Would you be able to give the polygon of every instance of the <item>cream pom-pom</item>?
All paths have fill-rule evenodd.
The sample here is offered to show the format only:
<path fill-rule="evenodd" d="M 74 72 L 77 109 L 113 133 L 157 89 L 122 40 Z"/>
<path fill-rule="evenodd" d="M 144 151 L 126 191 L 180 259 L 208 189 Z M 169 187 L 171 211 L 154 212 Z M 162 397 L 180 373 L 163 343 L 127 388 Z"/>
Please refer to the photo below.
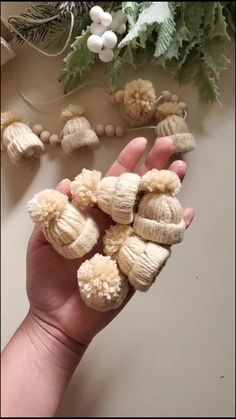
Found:
<path fill-rule="evenodd" d="M 90 206 L 90 207 L 94 206 L 97 202 L 97 194 L 98 186 L 100 182 L 101 178 L 101 172 L 95 170 L 91 170 L 83 169 L 79 175 L 75 177 L 74 181 L 72 181 L 71 186 L 72 202 L 77 208 L 81 208 Z"/>
<path fill-rule="evenodd" d="M 104 245 L 104 253 L 110 256 L 115 256 L 115 254 L 119 251 L 121 247 L 125 242 L 127 238 L 133 234 L 133 228 L 130 226 L 126 225 L 116 224 L 117 225 L 112 225 L 107 231 L 106 229 L 105 235 L 103 239 Z"/>
<path fill-rule="evenodd" d="M 183 102 L 174 102 L 170 101 L 168 102 L 164 102 L 157 106 L 155 114 L 155 117 L 160 121 L 168 117 L 168 116 L 175 115 L 182 117 L 183 117 L 185 111 L 187 107 L 185 103 Z"/>
<path fill-rule="evenodd" d="M 173 195 L 177 194 L 181 189 L 181 183 L 179 178 L 175 172 L 168 170 L 159 170 L 154 168 L 143 175 L 141 183 L 140 190 L 148 192 L 154 192 L 169 193 Z"/>
<path fill-rule="evenodd" d="M 58 219 L 64 210 L 67 204 L 68 200 L 67 196 L 55 190 L 51 189 L 47 189 L 40 192 L 33 197 L 29 202 L 27 206 L 29 212 L 32 219 L 35 223 L 43 224 L 48 227 L 49 222 L 54 219 Z"/>
<path fill-rule="evenodd" d="M 1 134 L 2 136 L 3 132 L 7 127 L 8 126 L 15 122 L 21 122 L 23 121 L 23 117 L 19 114 L 15 112 L 11 111 L 7 111 L 3 113 L 1 113 Z"/>
<path fill-rule="evenodd" d="M 130 119 L 130 123 L 133 125 L 142 124 L 149 122 L 152 118 L 154 114 L 155 110 L 155 105 L 156 97 L 155 90 L 151 82 L 147 80 L 138 79 L 130 82 L 126 84 L 124 92 L 124 108 L 126 116 Z"/>
<path fill-rule="evenodd" d="M 63 111 L 62 109 L 61 115 L 61 119 L 64 121 L 68 121 L 73 118 L 75 117 L 79 117 L 84 115 L 85 113 L 84 109 L 82 106 L 78 105 L 69 104 Z"/>
<path fill-rule="evenodd" d="M 108 256 L 104 256 L 96 253 L 90 260 L 86 260 L 79 268 L 77 274 L 79 288 L 81 297 L 87 306 L 99 311 L 106 311 L 114 309 L 120 306 L 126 297 L 128 292 L 128 284 L 126 280 L 119 271 L 116 262 Z"/>

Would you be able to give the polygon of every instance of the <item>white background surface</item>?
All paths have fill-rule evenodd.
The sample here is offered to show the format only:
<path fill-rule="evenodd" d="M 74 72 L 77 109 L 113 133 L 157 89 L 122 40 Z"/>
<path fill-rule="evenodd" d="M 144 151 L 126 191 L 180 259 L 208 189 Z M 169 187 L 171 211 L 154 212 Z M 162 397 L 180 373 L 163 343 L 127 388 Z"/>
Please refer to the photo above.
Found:
<path fill-rule="evenodd" d="M 223 106 L 216 104 L 211 107 L 199 103 L 196 87 L 186 86 L 180 89 L 167 73 L 157 69 L 145 69 L 135 74 L 130 70 L 122 75 L 124 82 L 136 77 L 148 78 L 153 81 L 158 93 L 166 88 L 180 95 L 189 105 L 188 123 L 198 142 L 197 150 L 185 156 L 188 167 L 188 173 L 180 198 L 183 205 L 193 206 L 196 211 L 196 218 L 183 243 L 175 247 L 167 266 L 149 293 L 136 295 L 119 317 L 96 338 L 84 357 L 71 382 L 59 412 L 60 416 L 88 417 L 101 416 L 132 416 L 213 417 L 234 416 L 234 350 L 235 334 L 234 311 L 235 300 L 234 265 L 234 171 L 234 58 L 231 50 L 232 62 L 228 71 L 223 74 L 221 84 L 221 95 Z M 13 167 L 5 153 L 2 157 L 2 345 L 3 348 L 26 314 L 28 306 L 25 288 L 25 261 L 27 242 L 33 226 L 26 211 L 26 203 L 33 194 L 44 188 L 53 187 L 64 177 L 73 178 L 83 167 L 99 169 L 104 173 L 122 148 L 132 137 L 128 136 L 123 139 L 102 139 L 97 151 L 66 157 L 60 149 L 49 147 L 39 163 L 30 168 Z M 59 117 L 60 109 L 70 102 L 79 102 L 87 108 L 89 118 L 93 124 L 123 121 L 108 102 L 108 98 L 102 87 L 87 87 L 52 108 L 46 107 L 43 112 L 33 110 L 20 97 L 13 82 L 11 63 L 2 69 L 2 111 L 10 109 L 22 113 L 29 122 L 42 124 L 52 132 L 59 132 L 62 126 Z M 19 84 L 26 94 L 36 101 L 46 101 L 59 95 L 63 90 L 57 81 L 62 58 L 51 59 L 42 56 L 28 47 L 18 47 L 14 64 Z M 16 12 L 23 7 L 23 3 L 3 3 L 2 8 L 3 17 Z M 139 131 L 137 135 L 147 135 L 150 150 L 155 136 L 151 131 Z M 102 79 L 102 72 L 92 73 L 90 80 Z"/>

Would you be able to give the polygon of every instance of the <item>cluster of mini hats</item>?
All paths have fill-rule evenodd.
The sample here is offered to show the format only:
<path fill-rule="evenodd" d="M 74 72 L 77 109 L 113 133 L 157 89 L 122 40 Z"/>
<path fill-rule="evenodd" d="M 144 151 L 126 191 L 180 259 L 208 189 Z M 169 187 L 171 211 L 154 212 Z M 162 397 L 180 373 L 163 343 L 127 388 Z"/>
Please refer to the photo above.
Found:
<path fill-rule="evenodd" d="M 182 208 L 175 195 L 180 191 L 181 185 L 179 178 L 175 173 L 170 171 L 153 169 L 142 176 L 132 173 L 125 173 L 118 177 L 102 177 L 100 171 L 84 169 L 74 180 L 71 187 L 71 203 L 67 197 L 59 192 L 52 190 L 45 190 L 35 195 L 28 205 L 28 209 L 32 219 L 39 227 L 47 239 L 59 254 L 67 258 L 79 258 L 88 253 L 95 245 L 99 237 L 99 228 L 91 218 L 83 215 L 84 208 L 97 206 L 115 222 L 105 233 L 103 238 L 105 255 L 97 254 L 90 259 L 81 264 L 78 270 L 78 284 L 81 297 L 88 306 L 99 311 L 106 311 L 115 309 L 123 303 L 129 290 L 129 282 L 136 290 L 143 291 L 148 290 L 165 264 L 170 255 L 170 246 L 182 241 L 185 229 Z"/>
<path fill-rule="evenodd" d="M 185 120 L 187 107 L 185 102 L 180 102 L 178 96 L 165 91 L 157 98 L 154 86 L 150 81 L 139 79 L 127 83 L 124 89 L 111 93 L 112 102 L 121 106 L 121 111 L 127 123 L 131 128 L 127 128 L 120 125 L 116 126 L 109 124 L 105 126 L 100 123 L 93 128 L 88 120 L 85 116 L 85 110 L 79 105 L 68 105 L 61 113 L 61 118 L 65 123 L 60 135 L 54 134 L 50 135 L 41 125 L 35 124 L 31 129 L 27 124 L 23 122 L 23 117 L 15 112 L 8 111 L 1 114 L 1 143 L 3 148 L 5 148 L 11 161 L 16 164 L 23 164 L 36 158 L 40 157 L 44 150 L 44 143 L 48 142 L 53 146 L 60 145 L 66 154 L 70 154 L 75 152 L 84 148 L 93 148 L 99 144 L 99 137 L 105 136 L 112 137 L 116 136 L 121 138 L 126 132 L 135 127 L 145 127 L 152 122 L 156 125 L 148 127 L 156 130 L 155 131 L 158 137 L 171 136 L 175 146 L 175 152 L 185 153 L 194 149 L 196 144 L 193 136 L 189 131 L 188 125 Z"/>

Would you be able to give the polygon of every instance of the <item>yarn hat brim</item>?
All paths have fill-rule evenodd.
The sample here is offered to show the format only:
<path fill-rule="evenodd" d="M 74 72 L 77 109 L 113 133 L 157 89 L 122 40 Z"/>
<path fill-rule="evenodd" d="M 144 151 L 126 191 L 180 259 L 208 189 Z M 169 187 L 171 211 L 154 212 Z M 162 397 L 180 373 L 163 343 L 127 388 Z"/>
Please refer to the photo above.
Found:
<path fill-rule="evenodd" d="M 118 179 L 116 183 L 115 188 L 112 206 L 112 211 L 111 216 L 114 221 L 120 224 L 129 224 L 133 222 L 134 216 L 134 210 L 136 205 L 138 201 L 138 195 L 141 179 L 139 175 L 132 173 L 123 173 Z"/>
<path fill-rule="evenodd" d="M 184 220 L 177 224 L 171 223 L 160 222 L 141 217 L 138 213 L 135 216 L 133 228 L 135 233 L 144 239 L 156 243 L 160 244 L 169 245 L 180 243 L 183 239 L 184 236 L 185 226 Z"/>
<path fill-rule="evenodd" d="M 44 146 L 42 142 L 38 138 L 35 134 L 28 133 L 24 140 L 21 136 L 20 140 L 15 139 L 6 146 L 7 152 L 9 157 L 12 162 L 18 165 L 24 164 L 27 162 L 31 161 L 40 157 L 44 150 Z"/>
<path fill-rule="evenodd" d="M 147 291 L 150 287 L 155 281 L 157 276 L 161 270 L 164 266 L 171 253 L 170 249 L 151 242 L 147 242 L 145 249 L 141 257 L 136 260 L 132 269 L 129 275 L 129 281 L 135 289 L 143 292 Z"/>
<path fill-rule="evenodd" d="M 173 139 L 176 153 L 184 153 L 189 152 L 195 149 L 196 147 L 196 142 L 194 136 L 190 133 L 179 133 L 169 136 Z"/>
<path fill-rule="evenodd" d="M 73 242 L 68 245 L 59 246 L 53 243 L 54 249 L 62 256 L 69 259 L 81 258 L 86 254 L 94 247 L 98 240 L 99 236 L 99 231 L 97 226 L 93 219 L 89 218 L 85 221 L 85 225 L 82 232 Z"/>
<path fill-rule="evenodd" d="M 69 155 L 70 154 L 74 152 L 83 148 L 91 148 L 95 147 L 99 144 L 99 140 L 96 134 L 93 130 L 86 128 L 81 128 L 74 133 L 67 135 L 62 138 L 61 145 L 64 152 Z"/>

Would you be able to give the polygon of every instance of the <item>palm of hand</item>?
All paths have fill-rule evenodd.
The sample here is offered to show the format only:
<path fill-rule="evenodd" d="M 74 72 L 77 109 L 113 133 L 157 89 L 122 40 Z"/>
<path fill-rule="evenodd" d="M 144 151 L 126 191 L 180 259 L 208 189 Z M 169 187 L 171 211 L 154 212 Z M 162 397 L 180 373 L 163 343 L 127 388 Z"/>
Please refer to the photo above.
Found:
<path fill-rule="evenodd" d="M 80 298 L 77 282 L 77 271 L 81 263 L 98 252 L 102 253 L 102 236 L 111 223 L 111 218 L 98 209 L 91 209 L 90 214 L 98 224 L 100 231 L 100 240 L 94 249 L 82 259 L 70 260 L 61 257 L 44 238 L 43 234 L 35 227 L 29 243 L 27 257 L 27 291 L 31 307 L 31 312 L 42 321 L 55 327 L 68 337 L 79 343 L 88 344 L 98 331 L 105 327 L 120 311 L 134 293 L 131 289 L 125 304 L 117 310 L 105 313 L 101 313 L 88 308 Z M 107 175 L 117 176 L 124 172 L 132 171 L 144 153 L 147 142 L 143 139 L 137 138 L 129 143 L 109 170 Z M 164 138 L 155 144 L 140 170 L 140 175 L 155 167 L 160 169 L 165 167 L 172 153 L 172 141 L 168 138 Z M 177 173 L 182 181 L 185 175 L 186 167 L 183 161 L 175 161 L 169 168 Z M 57 189 L 69 196 L 70 192 L 70 180 L 65 180 L 58 185 Z M 194 214 L 192 208 L 184 209 L 184 215 L 186 227 L 191 223 Z"/>

